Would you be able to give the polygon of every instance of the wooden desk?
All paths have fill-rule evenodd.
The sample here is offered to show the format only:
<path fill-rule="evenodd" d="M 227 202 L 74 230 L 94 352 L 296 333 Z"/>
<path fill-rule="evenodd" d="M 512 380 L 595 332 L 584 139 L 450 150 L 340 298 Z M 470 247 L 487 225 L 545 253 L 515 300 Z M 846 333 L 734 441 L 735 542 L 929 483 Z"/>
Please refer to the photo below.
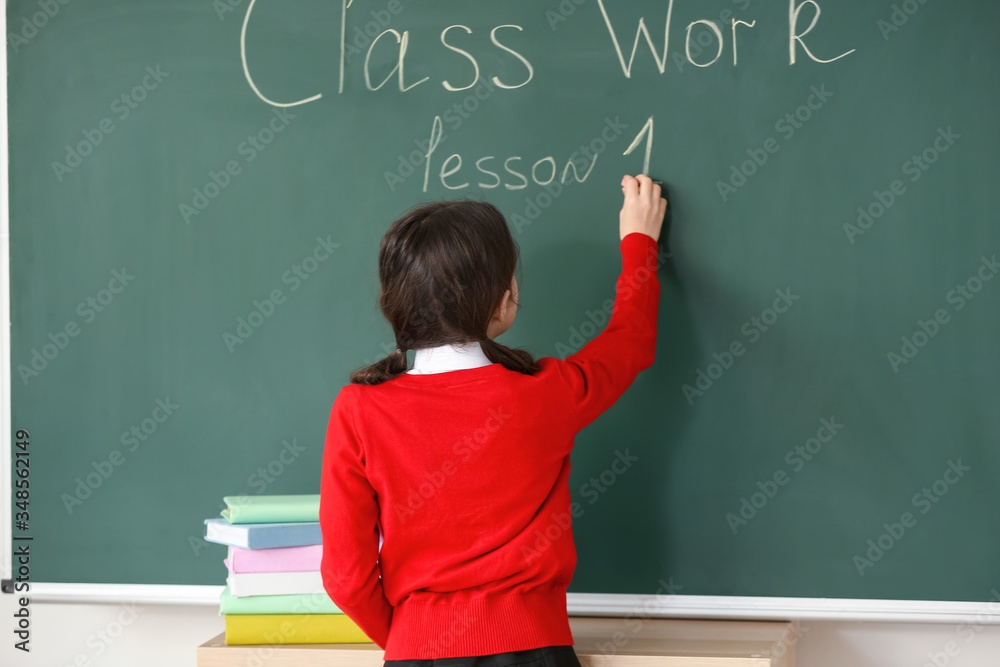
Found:
<path fill-rule="evenodd" d="M 657 619 L 633 619 L 593 617 L 571 617 L 570 622 L 575 641 L 574 646 L 583 667 L 793 667 L 795 645 L 800 635 L 794 623 L 774 622 L 704 621 Z M 384 653 L 373 644 L 302 644 L 225 646 L 222 633 L 197 648 L 197 667 L 246 667 L 257 663 L 271 667 L 382 667 Z"/>

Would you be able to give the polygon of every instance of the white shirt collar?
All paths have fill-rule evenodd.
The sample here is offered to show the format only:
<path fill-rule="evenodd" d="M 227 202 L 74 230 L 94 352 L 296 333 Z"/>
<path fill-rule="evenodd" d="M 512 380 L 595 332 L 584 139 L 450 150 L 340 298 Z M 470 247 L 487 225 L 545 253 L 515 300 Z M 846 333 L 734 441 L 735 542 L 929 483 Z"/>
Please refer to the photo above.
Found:
<path fill-rule="evenodd" d="M 464 344 L 448 344 L 436 347 L 419 349 L 415 350 L 414 363 L 413 368 L 406 374 L 433 374 L 475 368 L 492 364 L 483 351 L 478 341 Z"/>

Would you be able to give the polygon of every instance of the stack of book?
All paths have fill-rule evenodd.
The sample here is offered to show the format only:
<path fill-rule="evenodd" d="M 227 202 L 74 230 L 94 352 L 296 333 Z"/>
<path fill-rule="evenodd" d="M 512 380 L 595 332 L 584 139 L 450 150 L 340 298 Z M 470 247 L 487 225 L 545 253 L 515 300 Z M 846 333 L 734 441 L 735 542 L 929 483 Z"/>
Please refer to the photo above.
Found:
<path fill-rule="evenodd" d="M 220 597 L 220 613 L 225 619 L 225 641 L 226 645 L 253 644 L 349 643 L 371 641 L 352 620 L 337 608 L 324 590 L 320 570 L 322 542 L 318 519 L 319 495 L 272 495 L 268 496 L 231 496 L 223 498 L 227 507 L 220 518 L 206 519 L 206 540 L 228 546 L 228 556 L 224 561 L 228 571 L 227 584 Z"/>

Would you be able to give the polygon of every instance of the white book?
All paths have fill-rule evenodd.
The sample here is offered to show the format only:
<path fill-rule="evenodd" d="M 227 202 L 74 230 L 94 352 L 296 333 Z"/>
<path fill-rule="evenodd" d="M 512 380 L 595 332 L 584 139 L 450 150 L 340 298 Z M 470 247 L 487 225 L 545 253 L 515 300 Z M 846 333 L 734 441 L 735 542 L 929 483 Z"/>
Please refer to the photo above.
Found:
<path fill-rule="evenodd" d="M 240 597 L 262 595 L 277 595 L 310 594 L 323 589 L 322 577 L 320 571 L 307 571 L 305 572 L 248 573 L 230 574 L 226 579 L 230 595 L 234 597 Z"/>

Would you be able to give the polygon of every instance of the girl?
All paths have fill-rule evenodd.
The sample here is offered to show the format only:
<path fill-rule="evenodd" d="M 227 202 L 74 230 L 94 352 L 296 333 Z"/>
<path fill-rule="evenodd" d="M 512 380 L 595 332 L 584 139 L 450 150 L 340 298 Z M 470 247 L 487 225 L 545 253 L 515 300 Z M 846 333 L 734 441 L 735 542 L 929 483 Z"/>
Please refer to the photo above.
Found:
<path fill-rule="evenodd" d="M 379 253 L 380 305 L 394 332 L 397 349 L 385 359 L 354 372 L 334 401 L 328 425 L 321 476 L 322 577 L 327 594 L 384 652 L 385 665 L 579 666 L 568 621 L 566 592 L 576 566 L 568 483 L 573 436 L 610 406 L 654 359 L 658 299 L 657 242 L 667 203 L 647 176 L 623 177 L 624 202 L 620 214 L 620 249 L 623 264 L 611 317 L 604 331 L 567 360 L 540 358 L 494 341 L 511 326 L 517 309 L 517 247 L 500 212 L 490 204 L 470 201 L 437 202 L 416 208 L 391 225 L 382 240 Z M 407 371 L 406 350 L 415 350 L 414 367 Z"/>

